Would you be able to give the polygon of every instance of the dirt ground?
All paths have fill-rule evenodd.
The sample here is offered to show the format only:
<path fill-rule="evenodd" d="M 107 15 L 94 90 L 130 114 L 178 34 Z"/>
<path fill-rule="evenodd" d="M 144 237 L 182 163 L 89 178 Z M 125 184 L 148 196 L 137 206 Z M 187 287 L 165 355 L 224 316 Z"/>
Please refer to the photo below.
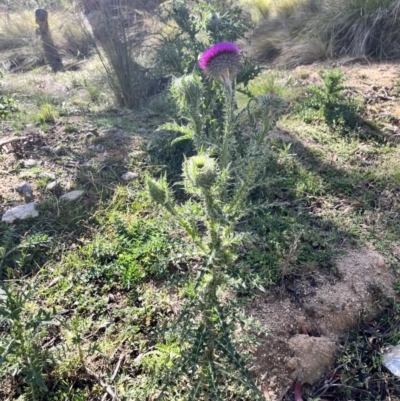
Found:
<path fill-rule="evenodd" d="M 336 262 L 340 278 L 334 280 L 314 273 L 294 282 L 283 295 L 278 290 L 263 297 L 258 297 L 248 311 L 250 315 L 268 329 L 262 345 L 256 350 L 256 363 L 254 368 L 258 376 L 264 379 L 271 401 L 280 400 L 296 380 L 311 384 L 317 380 L 333 366 L 340 336 L 355 326 L 360 318 L 369 319 L 378 311 L 375 304 L 377 290 L 388 296 L 395 296 L 392 287 L 395 277 L 386 264 L 382 256 L 373 249 L 366 248 L 358 250 L 351 250 Z"/>

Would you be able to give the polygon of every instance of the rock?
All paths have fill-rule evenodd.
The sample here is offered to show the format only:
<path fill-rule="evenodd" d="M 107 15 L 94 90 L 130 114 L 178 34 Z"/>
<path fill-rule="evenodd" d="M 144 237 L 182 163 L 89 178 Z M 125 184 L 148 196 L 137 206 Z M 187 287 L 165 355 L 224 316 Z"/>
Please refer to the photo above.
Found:
<path fill-rule="evenodd" d="M 16 220 L 25 220 L 23 219 L 38 217 L 39 213 L 35 208 L 35 203 L 32 202 L 27 204 L 18 206 L 11 209 L 6 212 L 2 217 L 2 222 L 5 222 L 10 224 L 14 222 Z"/>
<path fill-rule="evenodd" d="M 96 145 L 91 147 L 90 149 L 94 151 L 99 153 L 103 153 L 105 149 L 105 147 L 103 145 L 99 144 Z"/>
<path fill-rule="evenodd" d="M 58 181 L 54 181 L 50 182 L 46 187 L 46 190 L 52 192 L 56 192 L 60 187 L 60 185 Z"/>
<path fill-rule="evenodd" d="M 397 345 L 397 346 L 387 349 L 382 358 L 383 365 L 393 374 L 396 376 L 400 377 L 400 345 Z"/>
<path fill-rule="evenodd" d="M 42 145 L 41 149 L 47 152 L 53 152 L 53 148 L 51 146 L 47 145 L 43 146 Z"/>
<path fill-rule="evenodd" d="M 127 182 L 132 181 L 138 178 L 139 178 L 139 174 L 132 172 L 127 172 L 123 174 L 122 173 L 121 178 L 122 180 Z"/>
<path fill-rule="evenodd" d="M 16 187 L 15 189 L 20 195 L 24 197 L 25 201 L 28 201 L 32 200 L 33 196 L 33 190 L 31 186 L 28 183 L 24 182 L 24 183 Z"/>
<path fill-rule="evenodd" d="M 55 180 L 55 175 L 50 173 L 40 173 L 38 176 L 38 178 L 47 178 L 53 180 Z"/>
<path fill-rule="evenodd" d="M 75 190 L 70 192 L 69 192 L 61 196 L 60 199 L 67 201 L 73 201 L 78 199 L 86 192 L 83 190 Z"/>
<path fill-rule="evenodd" d="M 142 127 L 140 128 L 139 129 L 138 127 L 137 132 L 142 133 L 146 132 L 146 129 Z"/>
<path fill-rule="evenodd" d="M 291 362 L 291 365 L 297 369 L 297 375 L 299 380 L 303 383 L 307 383 L 311 384 L 321 377 L 325 372 L 329 370 L 335 360 L 335 353 L 337 348 L 334 342 L 330 339 L 326 337 L 313 337 L 303 334 L 297 334 L 289 340 L 288 344 L 295 356 Z"/>
<path fill-rule="evenodd" d="M 66 154 L 66 149 L 64 147 L 60 146 L 55 146 L 57 147 L 53 148 L 53 152 L 58 156 L 62 156 Z"/>
<path fill-rule="evenodd" d="M 24 160 L 22 163 L 23 167 L 27 168 L 35 166 L 39 164 L 42 164 L 38 161 L 33 159 L 27 159 L 29 160 Z"/>

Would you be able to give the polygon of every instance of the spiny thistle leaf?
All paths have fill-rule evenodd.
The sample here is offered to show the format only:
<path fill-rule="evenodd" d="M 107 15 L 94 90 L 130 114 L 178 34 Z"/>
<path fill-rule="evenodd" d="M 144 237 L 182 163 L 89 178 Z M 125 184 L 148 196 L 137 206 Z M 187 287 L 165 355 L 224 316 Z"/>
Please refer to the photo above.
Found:
<path fill-rule="evenodd" d="M 166 123 L 158 127 L 156 131 L 162 131 L 164 130 L 179 133 L 184 135 L 180 137 L 175 139 L 171 142 L 171 145 L 175 144 L 178 142 L 189 139 L 192 139 L 194 135 L 194 132 L 190 127 L 186 126 L 181 126 L 175 123 Z"/>

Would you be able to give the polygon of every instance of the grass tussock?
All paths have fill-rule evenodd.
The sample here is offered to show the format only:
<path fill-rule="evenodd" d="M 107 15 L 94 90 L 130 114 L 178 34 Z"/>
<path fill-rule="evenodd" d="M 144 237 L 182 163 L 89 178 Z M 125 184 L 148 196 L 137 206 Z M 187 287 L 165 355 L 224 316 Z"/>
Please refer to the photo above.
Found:
<path fill-rule="evenodd" d="M 84 13 L 92 36 L 100 46 L 103 51 L 97 50 L 106 72 L 106 77 L 119 105 L 127 107 L 133 107 L 139 105 L 143 98 L 153 94 L 154 79 L 148 69 L 149 55 L 148 38 L 152 19 L 146 8 L 150 5 L 140 1 L 132 4 L 124 0 L 116 0 L 111 5 L 98 0 L 82 2 Z M 154 7 L 158 4 L 153 2 Z"/>
<path fill-rule="evenodd" d="M 10 13 L 7 18 L 2 19 L 0 25 L 0 52 L 2 55 L 3 66 L 7 69 L 18 71 L 23 71 L 46 64 L 45 54 L 41 40 L 37 32 L 37 28 L 34 12 L 26 10 L 21 10 L 14 13 Z M 50 33 L 54 42 L 55 47 L 63 59 L 74 62 L 77 60 L 88 57 L 93 52 L 94 46 L 94 42 L 90 35 L 83 29 L 83 25 L 76 14 L 72 14 L 64 10 L 57 10 L 59 11 L 49 12 Z"/>
<path fill-rule="evenodd" d="M 320 1 L 310 0 L 288 0 L 282 1 L 264 0 L 257 0 L 248 2 L 258 21 L 258 27 L 255 31 L 253 41 L 257 56 L 263 60 L 275 60 L 278 65 L 296 66 L 332 57 L 348 56 L 353 57 L 398 58 L 400 54 L 400 47 L 398 43 L 399 29 L 398 21 L 400 10 L 400 0 L 324 0 Z"/>

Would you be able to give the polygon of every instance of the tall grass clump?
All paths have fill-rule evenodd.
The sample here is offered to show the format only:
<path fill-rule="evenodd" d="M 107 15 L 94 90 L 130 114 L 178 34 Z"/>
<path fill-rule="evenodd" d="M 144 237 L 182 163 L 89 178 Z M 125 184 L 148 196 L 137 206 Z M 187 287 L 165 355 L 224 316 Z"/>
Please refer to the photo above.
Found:
<path fill-rule="evenodd" d="M 222 42 L 212 46 L 202 54 L 199 65 L 210 82 L 219 86 L 222 92 L 223 123 L 210 134 L 207 128 L 213 115 L 212 108 L 215 102 L 204 103 L 208 97 L 217 96 L 215 92 L 209 90 L 198 71 L 173 80 L 171 89 L 173 98 L 177 105 L 183 124 L 168 124 L 168 129 L 172 129 L 193 140 L 197 153 L 183 162 L 183 187 L 190 199 L 182 205 L 176 202 L 172 191 L 164 177 L 158 180 L 148 177 L 147 186 L 152 200 L 165 208 L 187 232 L 203 259 L 202 265 L 196 277 L 186 304 L 170 335 L 180 344 L 179 355 L 166 375 L 162 394 L 167 399 L 210 399 L 221 400 L 230 399 L 233 393 L 240 400 L 260 400 L 265 399 L 245 368 L 247 357 L 241 353 L 235 338 L 240 324 L 245 324 L 239 316 L 235 301 L 228 296 L 232 282 L 231 273 L 237 257 L 236 249 L 246 241 L 246 237 L 237 231 L 237 223 L 256 209 L 266 207 L 262 202 L 252 201 L 250 196 L 253 190 L 264 182 L 263 171 L 269 152 L 266 137 L 285 108 L 284 100 L 274 94 L 264 94 L 251 99 L 244 110 L 236 111 L 236 85 L 235 78 L 241 66 L 239 47 L 229 42 Z M 186 383 L 172 391 L 169 386 L 174 383 Z M 245 136 L 242 130 L 243 124 L 249 127 Z"/>
<path fill-rule="evenodd" d="M 142 100 L 154 91 L 155 80 L 150 72 L 147 42 L 151 19 L 150 15 L 144 2 L 131 2 L 124 0 L 116 0 L 111 3 L 104 2 L 100 0 L 89 1 L 83 0 L 82 5 L 85 16 L 90 25 L 93 36 L 102 49 L 98 49 L 98 53 L 105 69 L 107 79 L 119 105 L 127 107 L 134 107 L 139 105 Z"/>
<path fill-rule="evenodd" d="M 319 1 L 311 0 L 288 0 L 284 2 L 266 1 L 262 3 L 264 7 L 258 15 L 258 27 L 255 31 L 253 41 L 258 57 L 265 60 L 275 60 L 278 64 L 292 66 L 309 63 L 330 57 L 346 56 L 359 57 L 388 58 L 396 58 L 400 56 L 400 50 L 397 39 L 399 35 L 398 21 L 400 9 L 400 0 L 323 0 Z"/>
<path fill-rule="evenodd" d="M 293 66 L 299 64 L 304 64 L 303 60 L 314 61 L 325 57 L 326 48 L 320 45 L 316 46 L 317 39 L 310 40 L 310 38 L 300 34 L 307 25 L 311 19 L 317 15 L 321 7 L 321 1 L 311 0 L 296 0 L 274 1 L 257 1 L 259 11 L 256 16 L 257 26 L 252 36 L 252 42 L 255 56 L 260 60 L 267 61 L 276 61 L 282 65 Z M 290 60 L 285 60 L 286 57 L 290 57 Z"/>
<path fill-rule="evenodd" d="M 326 1 L 323 4 L 321 12 L 316 20 L 312 20 L 307 28 L 311 35 L 315 34 L 322 35 L 333 50 L 335 55 L 368 56 L 381 58 L 400 57 L 400 46 L 398 42 L 398 38 L 400 33 L 400 28 L 398 23 L 400 15 L 400 0 L 352 0 L 346 1 L 342 0 Z"/>

